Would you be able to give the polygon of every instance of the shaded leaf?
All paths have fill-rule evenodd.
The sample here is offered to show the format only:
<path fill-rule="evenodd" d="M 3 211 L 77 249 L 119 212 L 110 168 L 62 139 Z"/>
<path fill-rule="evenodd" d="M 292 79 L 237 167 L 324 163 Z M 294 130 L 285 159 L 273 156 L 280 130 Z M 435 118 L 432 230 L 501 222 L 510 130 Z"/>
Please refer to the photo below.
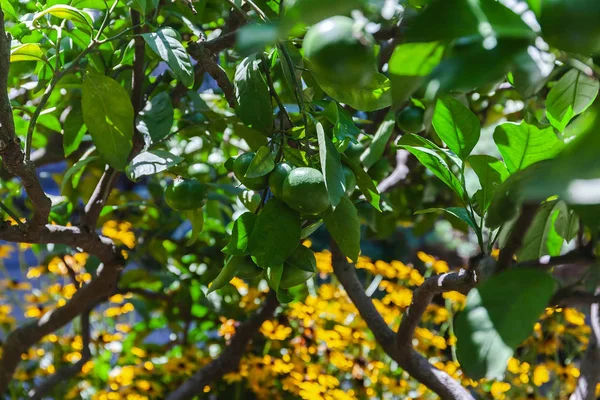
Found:
<path fill-rule="evenodd" d="M 395 114 L 390 111 L 379 127 L 374 136 L 368 148 L 361 154 L 360 159 L 362 163 L 366 168 L 370 168 L 372 166 L 381 158 L 385 151 L 388 142 L 394 130 L 395 124 Z"/>
<path fill-rule="evenodd" d="M 480 206 L 483 211 L 487 210 L 498 188 L 502 182 L 508 178 L 509 173 L 503 162 L 494 157 L 486 155 L 471 155 L 467 160 L 477 175 L 482 188 L 481 191 L 479 201 Z"/>
<path fill-rule="evenodd" d="M 345 85 L 340 85 L 332 82 L 328 82 L 325 78 L 320 76 L 316 78 L 320 87 L 330 96 L 337 101 L 348 105 L 358 110 L 365 111 L 372 111 L 382 109 L 388 107 L 392 104 L 391 87 L 389 79 L 381 74 L 377 74 L 371 83 L 362 87 L 356 86 L 348 87 Z"/>
<path fill-rule="evenodd" d="M 242 60 L 236 69 L 234 82 L 235 94 L 237 101 L 236 113 L 243 122 L 254 129 L 262 133 L 269 134 L 273 128 L 273 109 L 271 103 L 271 98 L 268 85 L 261 69 L 262 60 L 253 55 Z"/>
<path fill-rule="evenodd" d="M 174 112 L 170 96 L 168 92 L 161 92 L 146 103 L 145 107 L 140 112 L 137 118 L 136 128 L 144 137 L 147 146 L 158 143 L 166 137 L 170 132 L 173 125 L 174 117 Z"/>
<path fill-rule="evenodd" d="M 343 253 L 354 262 L 356 262 L 360 253 L 360 223 L 356 209 L 353 203 L 348 198 L 343 197 L 335 210 L 328 212 L 323 218 L 327 229 Z"/>
<path fill-rule="evenodd" d="M 493 379 L 501 379 L 507 367 L 507 363 L 516 348 L 531 334 L 535 323 L 543 312 L 554 291 L 555 283 L 552 277 L 544 271 L 534 269 L 521 268 L 508 270 L 490 278 L 468 293 L 465 309 L 455 319 L 455 331 L 458 339 L 457 346 L 457 356 L 462 368 L 471 379 L 477 380 L 482 378 Z"/>
<path fill-rule="evenodd" d="M 473 113 L 459 101 L 451 97 L 445 97 L 438 100 L 435 109 L 432 122 L 434 128 L 439 137 L 443 140 L 450 149 L 464 161 L 469 155 L 479 140 L 481 128 L 481 124 L 477 116 Z"/>
<path fill-rule="evenodd" d="M 363 168 L 359 165 L 351 160 L 344 154 L 342 154 L 343 163 L 349 167 L 352 170 L 356 177 L 356 181 L 360 191 L 362 192 L 368 202 L 376 209 L 381 212 L 380 197 L 381 197 L 378 191 L 376 186 L 371 178 Z"/>
<path fill-rule="evenodd" d="M 257 217 L 256 215 L 250 212 L 246 212 L 238 217 L 235 221 L 233 225 L 230 241 L 222 250 L 223 253 L 231 255 L 241 256 L 249 254 L 247 250 L 250 235 L 254 227 Z"/>
<path fill-rule="evenodd" d="M 251 162 L 244 176 L 247 178 L 255 178 L 260 177 L 266 175 L 272 171 L 275 167 L 275 160 L 273 155 L 267 146 L 261 146 L 254 157 Z"/>

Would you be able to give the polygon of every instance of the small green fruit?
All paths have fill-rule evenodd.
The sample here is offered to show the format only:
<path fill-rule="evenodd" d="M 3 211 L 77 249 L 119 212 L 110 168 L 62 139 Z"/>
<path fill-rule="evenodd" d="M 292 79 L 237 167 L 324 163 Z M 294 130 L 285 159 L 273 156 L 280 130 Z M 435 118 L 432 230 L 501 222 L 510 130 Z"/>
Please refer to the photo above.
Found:
<path fill-rule="evenodd" d="M 293 170 L 293 166 L 286 162 L 284 162 L 277 165 L 273 171 L 269 174 L 268 183 L 271 191 L 276 198 L 281 198 L 283 189 L 283 184 L 289 173 Z"/>
<path fill-rule="evenodd" d="M 301 167 L 291 171 L 284 182 L 282 192 L 282 199 L 293 209 L 303 214 L 310 214 L 314 215 L 325 211 L 331 206 L 329 198 L 322 173 L 317 169 L 305 167 Z"/>
<path fill-rule="evenodd" d="M 397 114 L 396 119 L 396 123 L 398 127 L 403 131 L 407 133 L 419 133 L 425 129 L 424 120 L 424 115 L 425 111 L 423 108 L 414 106 L 408 106 L 403 109 Z"/>
<path fill-rule="evenodd" d="M 255 190 L 261 190 L 266 188 L 268 184 L 268 175 L 254 178 L 246 178 L 245 175 L 256 153 L 252 152 L 248 152 L 242 154 L 235 159 L 233 166 L 233 171 L 237 179 L 245 186 L 250 189 Z"/>
<path fill-rule="evenodd" d="M 207 203 L 209 188 L 204 184 L 195 179 L 183 179 L 179 178 L 169 183 L 165 191 L 165 199 L 167 203 L 172 209 L 180 211 L 194 210 L 202 208 Z"/>

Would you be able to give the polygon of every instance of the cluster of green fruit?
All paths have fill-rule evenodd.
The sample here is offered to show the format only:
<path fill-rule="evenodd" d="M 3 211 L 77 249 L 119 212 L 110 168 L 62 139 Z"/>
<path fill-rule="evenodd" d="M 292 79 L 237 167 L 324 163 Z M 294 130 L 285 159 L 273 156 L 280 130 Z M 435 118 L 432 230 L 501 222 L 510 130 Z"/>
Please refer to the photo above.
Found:
<path fill-rule="evenodd" d="M 269 187 L 273 195 L 284 202 L 292 209 L 307 217 L 318 215 L 328 210 L 331 206 L 328 193 L 323 175 L 318 169 L 307 167 L 296 168 L 287 162 L 280 163 L 267 175 L 254 178 L 249 178 L 245 176 L 248 169 L 256 154 L 252 152 L 247 152 L 236 158 L 233 164 L 233 171 L 237 179 L 246 187 L 253 190 L 263 190 Z M 343 166 L 345 181 L 346 195 L 351 195 L 356 185 L 356 177 L 350 168 Z"/>

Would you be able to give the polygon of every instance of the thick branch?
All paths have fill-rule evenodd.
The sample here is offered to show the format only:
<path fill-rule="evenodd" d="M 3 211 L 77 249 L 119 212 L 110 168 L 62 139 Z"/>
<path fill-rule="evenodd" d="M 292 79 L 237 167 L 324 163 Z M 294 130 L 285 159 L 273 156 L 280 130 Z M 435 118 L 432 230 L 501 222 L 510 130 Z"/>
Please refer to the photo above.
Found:
<path fill-rule="evenodd" d="M 24 188 L 34 208 L 34 215 L 28 230 L 29 234 L 33 236 L 47 223 L 51 205 L 51 201 L 46 195 L 40 183 L 33 163 L 25 163 L 19 140 L 16 135 L 11 105 L 8 95 L 8 76 L 10 64 L 10 51 L 11 37 L 5 32 L 4 21 L 4 14 L 0 8 L 0 154 L 5 169 L 9 173 L 20 177 Z"/>
<path fill-rule="evenodd" d="M 497 262 L 496 271 L 501 272 L 510 266 L 512 262 L 513 256 L 521 247 L 523 242 L 524 237 L 536 214 L 538 207 L 537 205 L 523 205 L 521 213 L 515 223 L 504 247 L 501 251 Z"/>
<path fill-rule="evenodd" d="M 236 370 L 246 347 L 253 337 L 259 330 L 264 321 L 271 318 L 279 303 L 278 302 L 275 292 L 270 292 L 267 297 L 261 309 L 237 328 L 236 333 L 232 338 L 230 342 L 218 357 L 210 363 L 199 370 L 193 376 L 167 397 L 167 400 L 177 400 L 190 399 L 197 395 L 202 394 L 203 387 L 219 379 L 225 374 Z"/>
<path fill-rule="evenodd" d="M 472 400 L 473 396 L 449 375 L 430 364 L 427 359 L 417 352 L 413 347 L 411 342 L 414 330 L 425 309 L 435 294 L 453 290 L 466 291 L 475 284 L 475 278 L 472 272 L 462 272 L 458 274 L 446 274 L 442 276 L 430 278 L 419 288 L 415 291 L 410 311 L 405 317 L 398 333 L 394 334 L 376 309 L 371 300 L 365 293 L 364 289 L 356 274 L 355 267 L 347 262 L 345 257 L 336 245 L 332 243 L 333 268 L 335 274 L 343 286 L 348 295 L 386 353 L 413 377 L 436 393 L 443 399 L 464 399 Z"/>
<path fill-rule="evenodd" d="M 600 382 L 600 351 L 600 303 L 591 304 L 590 323 L 592 330 L 589 343 L 580 365 L 580 376 L 578 380 L 575 392 L 571 395 L 570 400 L 592 400 L 596 398 L 595 393 L 597 384 Z M 600 294 L 600 289 L 596 289 L 596 295 Z"/>
<path fill-rule="evenodd" d="M 29 392 L 29 399 L 41 400 L 45 395 L 46 397 L 54 387 L 62 382 L 66 382 L 79 374 L 84 364 L 91 359 L 90 340 L 90 317 L 91 309 L 89 309 L 80 315 L 81 327 L 82 345 L 81 358 L 72 365 L 62 368 Z"/>
<path fill-rule="evenodd" d="M 205 46 L 202 45 L 202 40 L 197 43 L 190 43 L 188 46 L 187 51 L 216 82 L 222 90 L 224 95 L 228 102 L 230 107 L 235 108 L 237 103 L 233 86 L 226 73 L 220 65 L 215 61 L 215 54 L 207 50 Z"/>

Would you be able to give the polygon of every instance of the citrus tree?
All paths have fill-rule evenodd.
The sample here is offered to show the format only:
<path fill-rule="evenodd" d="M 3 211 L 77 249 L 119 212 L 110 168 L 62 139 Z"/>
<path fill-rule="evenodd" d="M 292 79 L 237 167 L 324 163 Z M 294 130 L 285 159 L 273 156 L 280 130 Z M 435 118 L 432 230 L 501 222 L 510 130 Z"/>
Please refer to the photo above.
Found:
<path fill-rule="evenodd" d="M 37 3 L 0 0 L 0 155 L 2 159 L 0 257 L 4 259 L 0 319 L 5 333 L 0 358 L 0 392 L 12 398 L 182 399 L 201 398 L 449 398 L 595 398 L 600 355 L 598 245 L 600 222 L 600 106 L 596 100 L 600 82 L 600 4 L 594 0 L 530 0 L 526 2 L 485 0 L 213 0 L 168 2 L 156 0 L 51 0 Z M 451 225 L 439 258 L 420 251 L 422 237 L 435 236 L 441 219 Z"/>

